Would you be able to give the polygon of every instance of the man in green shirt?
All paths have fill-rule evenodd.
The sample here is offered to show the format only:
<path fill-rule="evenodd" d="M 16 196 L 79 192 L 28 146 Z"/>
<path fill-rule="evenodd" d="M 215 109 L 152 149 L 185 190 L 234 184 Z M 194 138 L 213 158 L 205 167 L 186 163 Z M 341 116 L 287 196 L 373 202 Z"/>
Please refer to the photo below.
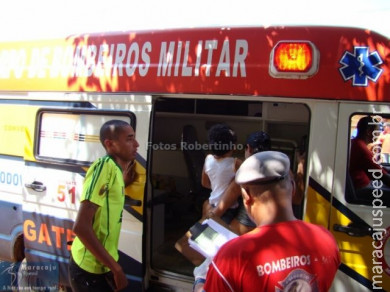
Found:
<path fill-rule="evenodd" d="M 110 120 L 101 127 L 100 134 L 100 140 L 106 151 L 107 155 L 96 160 L 89 169 L 85 178 L 79 211 L 73 229 L 76 237 L 72 245 L 69 269 L 70 284 L 73 292 L 83 291 L 108 291 L 121 290 L 127 286 L 126 276 L 118 262 L 118 243 L 121 226 L 125 195 L 124 190 L 126 185 L 130 183 L 134 176 L 134 162 L 138 146 L 133 128 L 126 122 L 119 120 Z"/>

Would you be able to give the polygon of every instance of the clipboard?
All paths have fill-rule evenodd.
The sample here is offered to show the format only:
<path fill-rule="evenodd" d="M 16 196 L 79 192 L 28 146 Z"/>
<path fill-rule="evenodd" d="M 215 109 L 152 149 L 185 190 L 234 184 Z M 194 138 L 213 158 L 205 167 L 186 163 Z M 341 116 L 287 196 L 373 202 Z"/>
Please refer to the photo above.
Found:
<path fill-rule="evenodd" d="M 216 254 L 220 247 L 228 241 L 238 236 L 228 228 L 227 224 L 223 222 L 220 218 L 212 218 L 208 219 L 202 219 L 198 222 L 196 222 L 176 243 L 174 247 L 196 266 L 200 265 L 204 261 L 206 257 L 212 257 Z"/>

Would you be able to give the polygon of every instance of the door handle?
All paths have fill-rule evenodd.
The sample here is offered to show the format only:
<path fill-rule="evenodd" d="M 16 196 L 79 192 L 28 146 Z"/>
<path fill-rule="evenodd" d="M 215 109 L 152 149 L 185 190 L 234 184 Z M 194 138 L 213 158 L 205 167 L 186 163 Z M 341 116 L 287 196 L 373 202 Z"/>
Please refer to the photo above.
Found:
<path fill-rule="evenodd" d="M 30 184 L 25 184 L 26 189 L 27 188 L 30 188 L 37 192 L 42 192 L 46 191 L 46 186 L 44 186 L 42 182 L 34 181 Z"/>
<path fill-rule="evenodd" d="M 358 224 L 354 223 L 350 223 L 349 225 L 345 226 L 346 225 L 334 224 L 333 226 L 333 230 L 338 232 L 342 232 L 354 237 L 372 236 L 373 230 L 371 227 Z"/>

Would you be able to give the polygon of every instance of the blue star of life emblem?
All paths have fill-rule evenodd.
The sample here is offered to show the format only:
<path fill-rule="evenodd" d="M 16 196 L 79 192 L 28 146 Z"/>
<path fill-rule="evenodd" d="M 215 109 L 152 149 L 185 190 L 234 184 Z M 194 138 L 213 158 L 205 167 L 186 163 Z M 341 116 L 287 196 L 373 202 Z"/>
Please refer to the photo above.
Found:
<path fill-rule="evenodd" d="M 369 47 L 354 47 L 354 53 L 346 52 L 344 54 L 340 61 L 343 66 L 339 69 L 342 76 L 345 81 L 352 79 L 353 86 L 367 86 L 369 80 L 376 82 L 383 71 L 383 69 L 377 67 L 383 63 L 377 51 L 369 53 Z"/>

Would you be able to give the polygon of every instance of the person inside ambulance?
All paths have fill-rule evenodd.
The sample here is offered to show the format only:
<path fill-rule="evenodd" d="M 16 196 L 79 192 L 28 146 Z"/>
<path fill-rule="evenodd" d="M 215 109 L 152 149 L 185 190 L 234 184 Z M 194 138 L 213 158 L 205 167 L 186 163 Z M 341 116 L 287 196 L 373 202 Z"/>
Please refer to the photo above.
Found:
<path fill-rule="evenodd" d="M 366 116 L 360 119 L 357 125 L 357 134 L 355 138 L 351 140 L 349 168 L 349 174 L 355 188 L 357 198 L 367 200 L 371 203 L 372 199 L 376 202 L 380 201 L 388 206 L 390 205 L 390 176 L 386 169 L 381 166 L 380 161 L 380 155 L 376 155 L 374 148 L 369 149 L 369 145 L 374 142 L 374 131 L 377 131 L 378 124 L 374 117 Z"/>
<path fill-rule="evenodd" d="M 221 202 L 217 207 L 211 210 L 209 217 L 217 216 L 221 216 L 229 206 L 233 205 L 238 199 L 239 205 L 237 216 L 231 221 L 230 226 L 232 231 L 240 235 L 248 232 L 254 229 L 256 225 L 249 217 L 242 203 L 240 186 L 233 180 L 226 191 L 223 195 Z M 293 210 L 296 217 L 300 217 L 300 210 L 304 195 L 305 188 L 304 184 L 305 162 L 305 153 L 303 152 L 297 155 L 297 161 L 298 161 L 296 173 L 294 174 L 290 171 L 290 175 L 295 179 L 296 187 L 292 199 Z M 251 132 L 246 141 L 245 150 L 245 159 L 256 153 L 264 151 L 270 151 L 272 142 L 269 134 L 263 131 Z"/>

